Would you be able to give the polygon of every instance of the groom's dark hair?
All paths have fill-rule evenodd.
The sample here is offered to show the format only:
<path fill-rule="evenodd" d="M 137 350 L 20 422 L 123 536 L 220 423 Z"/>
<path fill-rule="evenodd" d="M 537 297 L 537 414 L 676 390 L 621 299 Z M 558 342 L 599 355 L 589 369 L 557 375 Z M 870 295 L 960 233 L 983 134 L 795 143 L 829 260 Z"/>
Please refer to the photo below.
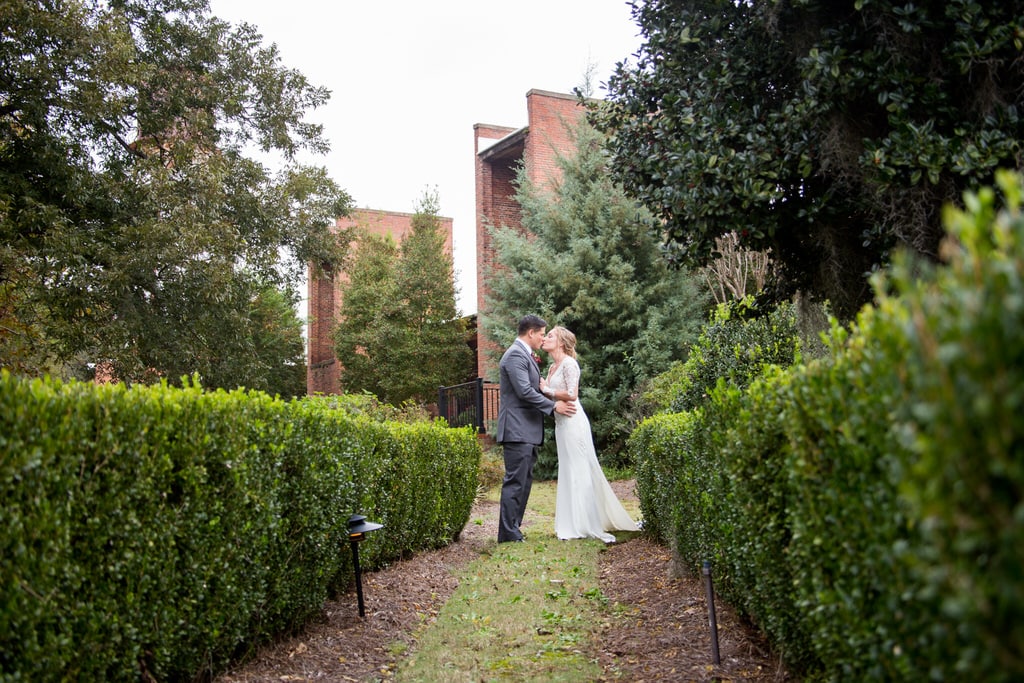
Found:
<path fill-rule="evenodd" d="M 538 316 L 532 314 L 528 314 L 519 321 L 517 335 L 521 336 L 525 335 L 528 331 L 545 328 L 547 327 L 547 322 Z"/>

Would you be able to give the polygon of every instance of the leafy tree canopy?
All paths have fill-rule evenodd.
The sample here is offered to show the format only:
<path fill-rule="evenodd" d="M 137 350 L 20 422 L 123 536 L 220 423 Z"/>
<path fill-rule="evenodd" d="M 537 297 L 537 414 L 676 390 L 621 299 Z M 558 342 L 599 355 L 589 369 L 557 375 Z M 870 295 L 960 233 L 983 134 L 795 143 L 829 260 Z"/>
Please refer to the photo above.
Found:
<path fill-rule="evenodd" d="M 225 359 L 235 361 L 237 369 L 230 369 L 217 384 L 225 387 L 232 381 L 243 386 L 288 398 L 305 397 L 307 389 L 307 368 L 302 330 L 303 324 L 296 311 L 298 297 L 293 293 L 289 294 L 273 287 L 266 287 L 256 292 L 250 303 L 249 323 L 252 331 L 244 338 L 245 344 L 242 354 L 224 354 Z"/>
<path fill-rule="evenodd" d="M 439 202 L 436 193 L 427 192 L 421 200 L 411 221 L 411 230 L 398 245 L 391 236 L 379 236 L 366 232 L 360 233 L 355 255 L 346 270 L 347 282 L 342 288 L 342 303 L 335 334 L 337 358 L 341 366 L 341 383 L 346 392 L 370 392 L 387 403 L 396 405 L 409 401 L 430 403 L 436 400 L 438 387 L 462 383 L 473 375 L 472 355 L 467 340 L 465 321 L 457 315 L 453 259 L 445 249 L 445 238 L 438 215 Z"/>
<path fill-rule="evenodd" d="M 328 149 L 319 127 L 302 120 L 306 110 L 322 105 L 330 94 L 281 64 L 276 46 L 262 47 L 260 35 L 249 25 L 234 27 L 209 15 L 206 0 L 115 0 L 103 3 L 74 0 L 54 4 L 14 0 L 0 4 L 0 363 L 26 373 L 73 369 L 97 362 L 108 364 L 118 378 L 133 382 L 160 375 L 171 380 L 197 371 L 206 386 L 235 386 L 234 378 L 217 373 L 215 359 L 245 336 L 252 346 L 250 307 L 267 285 L 293 289 L 309 260 L 331 270 L 341 263 L 348 240 L 337 241 L 329 231 L 337 216 L 347 212 L 351 199 L 321 169 L 297 165 L 294 156 L 303 149 L 318 153 Z M 255 147 L 287 163 L 276 175 L 244 152 Z"/>
<path fill-rule="evenodd" d="M 774 293 L 780 299 L 798 289 L 829 300 L 840 317 L 849 317 L 871 294 L 864 274 L 885 263 L 897 244 L 934 259 L 941 236 L 939 209 L 979 183 L 989 183 L 997 166 L 1020 167 L 1024 132 L 1020 109 L 1024 88 L 1024 2 L 947 1 L 829 0 L 636 0 L 632 12 L 645 39 L 634 66 L 620 64 L 609 81 L 607 105 L 593 110 L 593 124 L 610 134 L 611 170 L 628 192 L 664 221 L 671 258 L 702 265 L 713 255 L 716 238 L 736 231 L 742 246 L 761 251 L 769 248 L 781 267 Z"/>
<path fill-rule="evenodd" d="M 550 325 L 564 325 L 576 335 L 583 374 L 581 396 L 603 456 L 617 449 L 631 427 L 622 417 L 625 405 L 640 383 L 666 370 L 673 361 L 683 359 L 703 324 L 708 296 L 696 276 L 683 269 L 670 270 L 661 257 L 651 215 L 629 199 L 607 173 L 602 135 L 584 123 L 574 130 L 575 153 L 558 159 L 562 177 L 551 192 L 532 184 L 524 170 L 519 172 L 517 199 L 522 208 L 522 229 L 498 225 L 492 229 L 496 265 L 488 272 L 489 297 L 480 321 L 485 333 L 502 351 L 516 335 L 516 322 L 526 313 L 540 314 Z"/>

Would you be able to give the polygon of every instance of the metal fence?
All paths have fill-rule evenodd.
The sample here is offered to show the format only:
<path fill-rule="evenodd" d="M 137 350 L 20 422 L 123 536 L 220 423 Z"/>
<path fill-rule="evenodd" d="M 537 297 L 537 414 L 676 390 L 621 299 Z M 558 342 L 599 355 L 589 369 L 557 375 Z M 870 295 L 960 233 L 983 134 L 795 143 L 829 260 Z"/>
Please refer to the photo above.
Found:
<path fill-rule="evenodd" d="M 480 377 L 473 381 L 449 387 L 440 387 L 438 394 L 438 408 L 439 416 L 445 418 L 451 427 L 474 426 L 479 434 L 486 434 L 486 422 L 497 419 L 499 400 L 499 386 L 495 383 L 486 382 Z"/>

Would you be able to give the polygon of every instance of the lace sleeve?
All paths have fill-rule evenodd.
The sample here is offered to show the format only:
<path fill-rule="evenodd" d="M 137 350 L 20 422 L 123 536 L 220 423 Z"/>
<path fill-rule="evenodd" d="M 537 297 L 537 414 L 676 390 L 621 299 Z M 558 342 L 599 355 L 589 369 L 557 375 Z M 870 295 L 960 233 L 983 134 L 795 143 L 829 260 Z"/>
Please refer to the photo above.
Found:
<path fill-rule="evenodd" d="M 575 359 L 568 357 L 563 360 L 563 372 L 567 391 L 573 400 L 578 399 L 579 390 L 580 368 Z"/>

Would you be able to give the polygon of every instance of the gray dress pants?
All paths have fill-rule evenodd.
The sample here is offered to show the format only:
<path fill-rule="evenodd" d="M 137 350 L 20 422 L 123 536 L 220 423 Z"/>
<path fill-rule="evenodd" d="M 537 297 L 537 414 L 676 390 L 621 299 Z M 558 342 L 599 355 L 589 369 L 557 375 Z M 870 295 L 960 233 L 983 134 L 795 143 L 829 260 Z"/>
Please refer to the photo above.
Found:
<path fill-rule="evenodd" d="M 522 534 L 519 528 L 523 519 L 532 486 L 532 472 L 537 459 L 537 445 L 518 442 L 507 442 L 502 444 L 505 469 L 505 476 L 502 484 L 499 514 L 498 543 L 522 540 Z"/>

